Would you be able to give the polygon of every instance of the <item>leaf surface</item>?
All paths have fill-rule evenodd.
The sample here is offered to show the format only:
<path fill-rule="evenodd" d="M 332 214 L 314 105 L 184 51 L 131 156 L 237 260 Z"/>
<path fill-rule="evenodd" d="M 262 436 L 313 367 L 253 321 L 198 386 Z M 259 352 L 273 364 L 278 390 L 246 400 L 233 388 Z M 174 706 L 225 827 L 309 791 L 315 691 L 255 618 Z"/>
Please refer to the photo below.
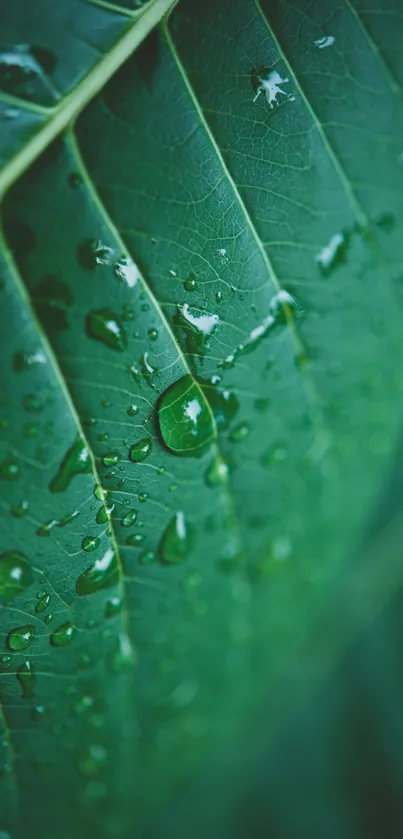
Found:
<path fill-rule="evenodd" d="M 273 717 L 284 699 L 277 680 L 295 664 L 302 641 L 367 532 L 389 470 L 401 422 L 401 334 L 402 114 L 396 30 L 401 23 L 392 3 L 380 26 L 375 8 L 358 3 L 206 2 L 185 1 L 132 52 L 169 6 L 157 1 L 134 15 L 107 3 L 76 3 L 73 43 L 62 41 L 55 68 L 1 95 L 2 106 L 19 112 L 6 122 L 1 185 L 7 192 L 3 201 L 4 423 L 0 470 L 3 478 L 3 551 L 18 551 L 28 558 L 35 575 L 31 590 L 3 603 L 4 644 L 10 630 L 32 623 L 36 632 L 28 653 L 17 651 L 3 664 L 0 685 L 13 787 L 34 829 L 53 830 L 56 810 L 38 813 L 39 782 L 64 819 L 67 831 L 98 829 L 108 836 L 124 835 L 134 807 L 137 825 L 178 788 L 177 784 L 237 735 L 264 698 Z M 64 7 L 48 31 L 38 17 L 36 41 L 49 50 L 66 26 Z M 35 670 L 35 695 L 23 697 L 15 673 L 27 659 Z M 29 40 L 15 12 L 6 15 L 12 43 Z M 51 633 L 68 622 L 77 627 L 69 643 L 61 647 Z M 37 609 L 43 591 L 51 596 L 52 623 L 46 624 Z M 15 798 L 7 793 L 8 823 L 18 808 Z M 311 669 L 300 665 L 296 697 Z M 79 454 L 78 474 L 69 474 L 75 451 Z M 366 621 L 377 607 L 374 593 Z"/>

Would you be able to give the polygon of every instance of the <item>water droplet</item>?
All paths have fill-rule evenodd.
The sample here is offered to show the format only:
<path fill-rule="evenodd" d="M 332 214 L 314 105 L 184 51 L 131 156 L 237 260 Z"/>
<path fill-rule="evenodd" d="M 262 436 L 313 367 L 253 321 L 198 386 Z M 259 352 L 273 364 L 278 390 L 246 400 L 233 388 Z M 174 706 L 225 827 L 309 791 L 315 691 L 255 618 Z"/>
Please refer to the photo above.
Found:
<path fill-rule="evenodd" d="M 114 267 L 114 273 L 117 278 L 126 284 L 129 288 L 133 288 L 138 281 L 140 275 L 137 267 L 133 261 L 127 256 L 122 256 L 116 263 Z"/>
<path fill-rule="evenodd" d="M 0 555 L 0 597 L 12 597 L 24 591 L 33 581 L 33 575 L 30 567 L 23 555 L 17 552 L 7 552 Z"/>
<path fill-rule="evenodd" d="M 29 506 L 27 501 L 25 500 L 18 505 L 14 507 L 10 510 L 11 515 L 12 515 L 16 518 L 20 518 L 26 514 L 28 510 Z"/>
<path fill-rule="evenodd" d="M 61 528 L 72 522 L 76 518 L 79 516 L 80 512 L 79 510 L 74 510 L 66 515 L 58 521 L 57 525 Z"/>
<path fill-rule="evenodd" d="M 52 51 L 44 47 L 26 44 L 18 44 L 0 54 L 0 86 L 2 90 L 10 94 L 24 98 L 31 98 L 34 91 L 32 83 L 35 79 L 42 78 L 53 70 L 56 62 L 56 56 Z M 46 82 L 47 88 L 50 83 Z"/>
<path fill-rule="evenodd" d="M 139 558 L 139 562 L 144 565 L 152 563 L 156 560 L 156 556 L 155 552 L 151 551 L 147 551 L 143 553 L 142 553 L 140 557 Z"/>
<path fill-rule="evenodd" d="M 42 525 L 37 529 L 36 533 L 37 535 L 42 537 L 49 536 L 52 529 L 58 524 L 58 520 L 54 519 L 52 519 Z"/>
<path fill-rule="evenodd" d="M 102 558 L 97 560 L 93 565 L 80 575 L 76 585 L 76 589 L 79 596 L 83 596 L 91 594 L 115 584 L 119 578 L 119 569 L 115 553 L 112 549 L 108 549 Z"/>
<path fill-rule="evenodd" d="M 313 41 L 314 45 L 319 49 L 322 49 L 327 48 L 331 46 L 335 43 L 335 39 L 336 40 L 334 36 L 324 36 L 320 38 Z"/>
<path fill-rule="evenodd" d="M 26 626 L 19 627 L 9 632 L 6 641 L 9 649 L 15 652 L 19 652 L 28 648 L 35 635 L 35 628 L 31 625 L 24 625 Z"/>
<path fill-rule="evenodd" d="M 86 328 L 89 336 L 101 342 L 108 347 L 117 351 L 123 352 L 127 346 L 127 339 L 125 330 L 118 317 L 108 308 L 97 310 L 93 310 L 88 313 L 86 321 Z"/>
<path fill-rule="evenodd" d="M 177 312 L 173 320 L 173 324 L 176 331 L 184 335 L 186 350 L 190 356 L 197 356 L 201 361 L 208 345 L 208 341 L 215 331 L 219 323 L 219 318 L 217 314 L 200 313 L 190 310 L 189 305 L 186 303 L 177 305 Z"/>
<path fill-rule="evenodd" d="M 52 622 L 53 618 L 54 617 L 52 613 L 50 613 L 43 618 L 45 624 L 48 625 Z"/>
<path fill-rule="evenodd" d="M 25 396 L 23 400 L 23 407 L 28 411 L 33 412 L 37 412 L 41 411 L 43 406 L 36 396 L 32 394 L 28 394 L 30 395 Z"/>
<path fill-rule="evenodd" d="M 122 527 L 127 527 L 132 525 L 136 522 L 137 516 L 137 512 L 134 508 L 125 515 L 121 522 Z"/>
<path fill-rule="evenodd" d="M 8 655 L 2 655 L 0 659 L 0 660 L 3 664 L 7 666 L 12 660 L 12 656 Z"/>
<path fill-rule="evenodd" d="M 29 437 L 34 437 L 38 435 L 39 431 L 39 430 L 38 426 L 31 424 L 25 424 L 23 428 L 23 432 L 24 436 Z"/>
<path fill-rule="evenodd" d="M 113 257 L 113 249 L 105 245 L 101 240 L 91 239 L 86 239 L 77 247 L 77 256 L 80 263 L 85 269 L 92 270 L 98 265 L 110 265 Z"/>
<path fill-rule="evenodd" d="M 230 435 L 229 439 L 233 442 L 239 442 L 244 440 L 249 437 L 250 431 L 250 426 L 246 422 L 242 422 L 234 428 Z"/>
<path fill-rule="evenodd" d="M 210 405 L 217 428 L 225 430 L 227 428 L 239 409 L 238 399 L 232 391 L 228 390 L 220 390 L 209 383 L 202 383 L 202 387 Z"/>
<path fill-rule="evenodd" d="M 169 272 L 170 276 L 175 277 L 177 276 L 177 273 L 175 269 L 169 269 Z"/>
<path fill-rule="evenodd" d="M 46 610 L 49 605 L 51 597 L 50 594 L 44 593 L 36 605 L 35 610 L 36 613 L 40 614 L 44 611 Z"/>
<path fill-rule="evenodd" d="M 106 523 L 111 515 L 115 508 L 115 506 L 112 502 L 112 504 L 104 505 L 99 508 L 96 515 L 96 521 L 98 524 L 102 524 Z"/>
<path fill-rule="evenodd" d="M 97 500 L 103 501 L 105 496 L 106 496 L 106 492 L 105 491 L 101 485 L 95 485 L 93 491 L 94 495 Z"/>
<path fill-rule="evenodd" d="M 281 86 L 289 82 L 288 77 L 282 78 L 277 71 L 269 67 L 264 67 L 252 71 L 251 76 L 251 82 L 255 95 L 253 101 L 255 102 L 263 91 L 267 102 L 272 110 L 279 104 L 277 98 L 280 94 L 288 100 L 293 101 L 295 97 L 283 90 Z"/>
<path fill-rule="evenodd" d="M 152 445 L 152 438 L 144 438 L 131 446 L 129 452 L 129 458 L 131 462 L 136 463 L 143 461 L 148 457 L 151 451 Z"/>
<path fill-rule="evenodd" d="M 150 361 L 148 352 L 144 352 L 140 360 L 141 372 L 147 383 L 152 389 L 157 389 L 153 381 L 153 377 L 157 375 L 159 371 L 159 368 L 153 366 Z"/>
<path fill-rule="evenodd" d="M 92 466 L 89 451 L 83 438 L 78 436 L 66 455 L 62 462 L 57 475 L 52 480 L 49 487 L 51 492 L 55 493 L 64 492 L 67 488 L 71 480 L 75 476 L 90 473 L 92 470 Z"/>
<path fill-rule="evenodd" d="M 130 416 L 133 416 L 137 414 L 139 409 L 138 410 L 138 406 L 133 404 L 134 405 L 130 405 L 127 410 L 127 414 Z"/>
<path fill-rule="evenodd" d="M 51 644 L 56 647 L 65 646 L 70 643 L 75 633 L 76 628 L 71 622 L 66 622 L 53 632 L 50 638 Z"/>
<path fill-rule="evenodd" d="M 154 328 L 152 328 L 148 330 L 148 337 L 153 341 L 157 340 L 158 336 L 158 330 Z"/>
<path fill-rule="evenodd" d="M 80 187 L 83 183 L 83 179 L 80 173 L 75 171 L 68 174 L 68 184 L 72 189 L 76 189 Z"/>
<path fill-rule="evenodd" d="M 191 292 L 195 290 L 197 286 L 194 272 L 190 272 L 188 276 L 184 282 L 184 287 L 186 291 Z"/>
<path fill-rule="evenodd" d="M 162 560 L 167 563 L 179 563 L 186 559 L 189 553 L 191 545 L 191 532 L 184 515 L 183 511 L 178 511 L 173 517 L 164 531 L 160 544 L 160 555 Z"/>
<path fill-rule="evenodd" d="M 205 479 L 207 486 L 214 487 L 224 484 L 227 480 L 229 471 L 227 463 L 220 457 L 216 455 L 213 459 L 205 474 Z"/>
<path fill-rule="evenodd" d="M 105 466 L 109 467 L 115 465 L 119 462 L 120 458 L 120 457 L 119 453 L 115 452 L 111 452 L 102 457 L 102 461 Z"/>
<path fill-rule="evenodd" d="M 122 608 L 122 601 L 120 597 L 114 596 L 107 601 L 105 605 L 105 617 L 110 618 L 114 617 L 120 613 Z"/>
<path fill-rule="evenodd" d="M 176 382 L 165 391 L 159 401 L 158 410 L 158 421 L 162 438 L 166 446 L 172 451 L 180 455 L 196 455 L 215 437 L 215 431 L 212 415 L 203 392 L 199 385 L 195 382 L 191 376 L 187 375 Z"/>
<path fill-rule="evenodd" d="M 222 292 L 221 291 L 217 291 L 215 297 L 217 302 L 221 302 L 223 298 Z"/>
<path fill-rule="evenodd" d="M 141 503 L 144 503 L 148 498 L 148 493 L 146 492 L 141 492 L 143 493 L 139 493 L 138 498 Z"/>
<path fill-rule="evenodd" d="M 258 326 L 252 330 L 242 343 L 241 343 L 218 365 L 226 369 L 233 367 L 238 355 L 247 354 L 255 350 L 267 336 L 275 325 L 286 321 L 289 314 L 296 309 L 297 305 L 295 299 L 285 289 L 281 289 L 270 299 L 269 313 Z"/>
<path fill-rule="evenodd" d="M 117 648 L 112 658 L 111 663 L 112 669 L 116 672 L 121 672 L 127 670 L 131 670 L 136 658 L 136 653 L 129 637 L 126 633 L 119 633 L 117 641 Z"/>
<path fill-rule="evenodd" d="M 96 549 L 99 545 L 99 539 L 98 537 L 90 536 L 85 536 L 82 541 L 82 547 L 84 551 L 91 552 L 96 550 Z"/>
<path fill-rule="evenodd" d="M 17 680 L 20 682 L 22 689 L 22 698 L 30 698 L 34 695 L 35 687 L 35 674 L 33 668 L 30 661 L 25 661 L 20 667 L 16 675 Z"/>
<path fill-rule="evenodd" d="M 47 363 L 47 359 L 43 350 L 39 350 L 32 352 L 20 352 L 14 355 L 13 365 L 15 372 L 25 372 L 30 370 L 38 365 Z"/>
<path fill-rule="evenodd" d="M 130 534 L 126 540 L 126 544 L 132 546 L 136 547 L 141 544 L 144 540 L 144 536 L 141 534 Z"/>
<path fill-rule="evenodd" d="M 40 705 L 38 705 L 31 709 L 31 719 L 36 722 L 40 721 L 46 717 L 46 710 L 44 706 Z M 0 835 L 0 839 L 1 839 L 1 833 Z"/>
<path fill-rule="evenodd" d="M 288 457 L 288 452 L 286 448 L 283 443 L 277 443 L 263 454 L 261 458 L 261 462 L 263 466 L 268 467 L 284 462 Z"/>
<path fill-rule="evenodd" d="M 4 480 L 17 480 L 19 473 L 19 468 L 17 463 L 11 460 L 5 460 L 0 463 L 0 477 Z"/>
<path fill-rule="evenodd" d="M 315 258 L 324 276 L 328 276 L 334 268 L 338 266 L 344 262 L 346 254 L 346 250 L 348 242 L 348 238 L 345 233 L 337 233 L 332 236 L 328 244 L 317 254 Z"/>

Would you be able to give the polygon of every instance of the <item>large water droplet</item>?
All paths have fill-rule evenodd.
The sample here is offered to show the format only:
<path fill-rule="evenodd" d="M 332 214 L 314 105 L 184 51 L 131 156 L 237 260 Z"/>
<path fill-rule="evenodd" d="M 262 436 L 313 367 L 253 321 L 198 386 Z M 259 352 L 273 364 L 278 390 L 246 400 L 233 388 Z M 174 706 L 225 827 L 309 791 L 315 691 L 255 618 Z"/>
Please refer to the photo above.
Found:
<path fill-rule="evenodd" d="M 79 596 L 89 595 L 114 584 L 118 581 L 119 575 L 119 570 L 116 555 L 112 549 L 108 549 L 102 558 L 97 560 L 93 565 L 80 575 L 76 585 L 76 589 Z"/>
<path fill-rule="evenodd" d="M 179 455 L 196 455 L 215 437 L 215 430 L 212 415 L 203 392 L 191 376 L 187 375 L 169 387 L 163 394 L 159 401 L 158 410 L 158 422 L 163 441 L 170 450 Z"/>
<path fill-rule="evenodd" d="M 71 480 L 75 476 L 90 473 L 92 470 L 92 466 L 89 451 L 83 438 L 78 436 L 63 460 L 58 473 L 52 480 L 49 487 L 53 493 L 64 492 L 67 488 Z"/>
<path fill-rule="evenodd" d="M 118 317 L 108 308 L 98 310 L 94 310 L 88 313 L 86 321 L 87 332 L 89 336 L 101 342 L 105 345 L 117 351 L 123 352 L 127 346 L 127 339 L 125 330 Z"/>
<path fill-rule="evenodd" d="M 82 547 L 84 551 L 88 552 L 92 552 L 96 550 L 96 549 L 99 545 L 99 538 L 94 536 L 85 536 L 82 541 Z"/>
<path fill-rule="evenodd" d="M 30 698 L 34 695 L 35 687 L 35 673 L 30 661 L 25 661 L 20 667 L 17 672 L 16 677 L 20 683 L 22 688 L 22 698 Z"/>
<path fill-rule="evenodd" d="M 191 545 L 191 533 L 185 517 L 183 511 L 178 511 L 173 517 L 164 531 L 160 544 L 160 555 L 162 560 L 167 563 L 179 563 L 186 559 L 189 553 Z"/>
<path fill-rule="evenodd" d="M 233 392 L 229 390 L 220 390 L 215 386 L 207 382 L 203 382 L 202 387 L 210 405 L 217 428 L 222 429 L 226 429 L 229 425 L 239 409 L 239 403 L 237 398 Z"/>
<path fill-rule="evenodd" d="M 120 458 L 120 457 L 119 453 L 115 452 L 109 452 L 109 453 L 104 456 L 103 455 L 102 461 L 105 466 L 109 467 L 115 465 L 119 462 Z"/>
<path fill-rule="evenodd" d="M 144 438 L 131 446 L 129 452 L 129 458 L 131 462 L 136 463 L 143 461 L 149 456 L 152 446 L 152 438 Z"/>
<path fill-rule="evenodd" d="M 26 589 L 33 582 L 33 577 L 31 569 L 25 558 L 19 552 L 5 552 L 0 557 L 0 597 L 13 597 Z"/>
<path fill-rule="evenodd" d="M 53 632 L 50 639 L 52 645 L 56 647 L 65 646 L 70 643 L 75 633 L 76 627 L 70 622 L 66 622 Z"/>
<path fill-rule="evenodd" d="M 35 628 L 31 625 L 25 625 L 12 630 L 7 637 L 7 645 L 9 649 L 15 652 L 19 652 L 28 648 L 35 635 Z"/>
<path fill-rule="evenodd" d="M 128 287 L 133 288 L 137 283 L 139 276 L 139 272 L 137 267 L 129 257 L 123 256 L 115 263 L 114 272 L 116 277 L 125 283 Z"/>

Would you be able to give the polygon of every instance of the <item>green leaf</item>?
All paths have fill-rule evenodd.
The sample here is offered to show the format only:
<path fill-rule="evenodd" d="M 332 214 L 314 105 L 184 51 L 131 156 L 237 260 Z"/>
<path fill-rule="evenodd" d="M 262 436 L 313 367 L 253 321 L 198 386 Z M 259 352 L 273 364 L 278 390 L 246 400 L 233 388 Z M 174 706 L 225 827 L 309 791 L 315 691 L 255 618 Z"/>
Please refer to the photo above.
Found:
<path fill-rule="evenodd" d="M 375 613 L 396 583 L 395 557 L 383 588 L 375 561 L 366 568 L 366 606 L 358 620 L 353 605 L 336 611 L 335 642 L 324 633 L 324 648 L 305 660 L 300 653 L 339 579 L 349 579 L 352 558 L 368 536 L 399 436 L 403 382 L 401 312 L 402 180 L 401 21 L 391 0 L 380 15 L 371 4 L 266 0 L 181 0 L 167 20 L 172 3 L 156 0 L 131 11 L 113 3 L 90 0 L 61 5 L 37 0 L 33 17 L 22 0 L 5 10 L 4 48 L 0 55 L 0 107 L 6 128 L 0 136 L 2 215 L 2 426 L 0 470 L 3 521 L 0 566 L 3 647 L 0 672 L 3 828 L 42 838 L 143 835 L 171 801 L 180 803 L 184 779 L 220 798 L 211 771 L 222 753 L 232 755 L 249 739 L 264 736 L 253 725 L 257 709 L 265 704 L 268 734 Z M 286 695 L 282 676 L 294 673 L 295 689 Z"/>

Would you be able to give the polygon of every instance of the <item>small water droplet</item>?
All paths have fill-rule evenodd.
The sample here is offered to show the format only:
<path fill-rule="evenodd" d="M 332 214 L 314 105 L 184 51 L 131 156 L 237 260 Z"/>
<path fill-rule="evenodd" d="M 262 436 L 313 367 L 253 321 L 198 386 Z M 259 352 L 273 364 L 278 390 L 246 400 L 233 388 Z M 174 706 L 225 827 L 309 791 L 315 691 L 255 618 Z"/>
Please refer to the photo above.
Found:
<path fill-rule="evenodd" d="M 50 638 L 51 644 L 56 647 L 65 646 L 70 643 L 74 636 L 76 628 L 71 622 L 66 622 L 53 632 Z"/>
<path fill-rule="evenodd" d="M 49 593 L 44 593 L 41 597 L 36 605 L 35 610 L 36 613 L 40 614 L 46 610 L 49 605 L 51 597 Z"/>
<path fill-rule="evenodd" d="M 93 565 L 80 575 L 76 585 L 76 589 L 79 596 L 83 596 L 88 595 L 115 584 L 118 580 L 119 576 L 119 569 L 115 553 L 112 549 L 108 549 L 102 558 L 97 560 Z"/>
<path fill-rule="evenodd" d="M 33 424 L 25 424 L 23 428 L 23 435 L 27 437 L 34 437 L 38 435 L 39 433 L 39 427 Z"/>
<path fill-rule="evenodd" d="M 279 104 L 277 97 L 281 94 L 288 100 L 293 101 L 295 97 L 283 90 L 281 86 L 289 82 L 288 77 L 282 78 L 276 69 L 268 67 L 264 67 L 252 71 L 251 76 L 251 82 L 253 90 L 255 94 L 253 101 L 257 100 L 261 93 L 264 93 L 267 102 L 272 110 Z"/>
<path fill-rule="evenodd" d="M 74 510 L 66 515 L 58 521 L 57 526 L 61 528 L 64 527 L 70 523 L 74 520 L 80 515 L 80 511 L 78 510 Z"/>
<path fill-rule="evenodd" d="M 200 313 L 190 309 L 188 304 L 177 304 L 177 311 L 173 321 L 174 328 L 181 336 L 183 333 L 187 353 L 191 356 L 197 356 L 202 360 L 210 338 L 215 331 L 219 323 L 219 318 L 217 314 Z"/>
<path fill-rule="evenodd" d="M 37 529 L 36 533 L 37 535 L 42 537 L 49 536 L 52 529 L 58 524 L 58 520 L 56 519 L 52 519 L 42 525 Z"/>
<path fill-rule="evenodd" d="M 140 275 L 137 267 L 133 261 L 128 256 L 122 255 L 119 260 L 115 264 L 114 269 L 114 273 L 117 278 L 126 284 L 129 288 L 133 288 L 138 281 Z"/>
<path fill-rule="evenodd" d="M 10 551 L 0 555 L 0 597 L 12 597 L 22 592 L 32 583 L 33 579 L 31 568 L 23 555 L 17 552 Z"/>
<path fill-rule="evenodd" d="M 189 292 L 196 290 L 197 285 L 196 283 L 195 276 L 194 272 L 190 272 L 188 276 L 184 282 L 184 289 Z"/>
<path fill-rule="evenodd" d="M 88 313 L 86 321 L 86 326 L 87 332 L 90 337 L 99 341 L 108 347 L 117 351 L 122 352 L 127 348 L 127 339 L 125 330 L 118 317 L 108 308 L 104 308 L 99 310 L 93 310 Z"/>
<path fill-rule="evenodd" d="M 169 387 L 161 396 L 158 407 L 158 422 L 162 438 L 166 446 L 175 453 L 181 455 L 196 455 L 215 437 L 215 431 L 212 415 L 202 390 L 190 375 L 186 375 Z"/>
<path fill-rule="evenodd" d="M 0 659 L 0 660 L 3 664 L 7 666 L 12 660 L 12 656 L 8 655 L 2 655 Z"/>
<path fill-rule="evenodd" d="M 119 633 L 117 640 L 117 647 L 112 658 L 111 663 L 112 669 L 116 672 L 121 672 L 127 670 L 131 670 L 136 658 L 135 650 L 128 635 L 125 633 Z"/>
<path fill-rule="evenodd" d="M 19 352 L 15 354 L 13 361 L 13 367 L 16 372 L 25 372 L 31 370 L 37 366 L 40 365 L 46 364 L 47 360 L 45 353 L 41 349 L 33 352 Z"/>
<path fill-rule="evenodd" d="M 12 652 L 20 652 L 28 648 L 35 636 L 35 628 L 31 625 L 25 625 L 10 631 L 6 639 L 7 645 Z"/>
<path fill-rule="evenodd" d="M 145 551 L 147 552 L 143 552 L 139 558 L 139 562 L 144 565 L 152 563 L 156 560 L 156 556 L 155 552 L 151 551 Z"/>
<path fill-rule="evenodd" d="M 126 540 L 126 544 L 132 546 L 136 547 L 141 544 L 144 540 L 144 536 L 141 534 L 130 534 Z"/>
<path fill-rule="evenodd" d="M 53 621 L 53 617 L 54 617 L 52 613 L 50 613 L 43 618 L 45 624 L 48 625 Z"/>
<path fill-rule="evenodd" d="M 76 189 L 80 187 L 83 183 L 83 179 L 80 173 L 75 171 L 69 173 L 68 178 L 68 184 L 72 189 Z"/>
<path fill-rule="evenodd" d="M 19 469 L 18 465 L 15 461 L 9 460 L 5 460 L 0 463 L 0 478 L 4 480 L 17 480 L 19 473 Z"/>
<path fill-rule="evenodd" d="M 37 412 L 41 411 L 43 407 L 42 404 L 34 394 L 29 394 L 23 398 L 23 407 L 28 411 L 33 412 Z"/>
<path fill-rule="evenodd" d="M 92 466 L 89 451 L 83 438 L 78 436 L 66 455 L 62 462 L 57 475 L 52 480 L 49 486 L 51 492 L 55 493 L 64 492 L 67 488 L 71 480 L 75 476 L 90 473 L 92 470 Z"/>
<path fill-rule="evenodd" d="M 45 707 L 42 705 L 38 705 L 31 709 L 31 719 L 36 722 L 38 722 L 42 720 L 46 717 L 46 712 L 47 714 Z M 0 839 L 1 839 L 1 833 L 0 835 Z"/>
<path fill-rule="evenodd" d="M 127 409 L 127 413 L 129 416 L 133 416 L 137 414 L 139 410 L 137 405 L 133 404 L 134 405 L 130 405 Z"/>
<path fill-rule="evenodd" d="M 106 602 L 105 607 L 105 617 L 110 618 L 114 617 L 120 613 L 122 609 L 122 599 L 118 596 L 113 596 Z"/>
<path fill-rule="evenodd" d="M 152 438 L 144 438 L 131 446 L 129 452 L 129 458 L 131 462 L 136 463 L 144 461 L 149 455 L 151 451 L 152 445 Z"/>
<path fill-rule="evenodd" d="M 152 328 L 148 330 L 148 337 L 153 341 L 157 340 L 158 336 L 158 330 L 154 328 Z"/>
<path fill-rule="evenodd" d="M 334 36 L 324 36 L 320 38 L 313 41 L 314 45 L 319 49 L 322 49 L 327 48 L 331 46 L 335 43 L 335 39 L 336 40 Z"/>
<path fill-rule="evenodd" d="M 233 442 L 239 442 L 244 440 L 249 437 L 250 431 L 250 426 L 246 422 L 242 422 L 234 428 L 230 435 L 229 439 Z"/>
<path fill-rule="evenodd" d="M 211 487 L 215 487 L 223 484 L 227 481 L 229 472 L 228 466 L 222 458 L 216 455 L 213 459 L 205 474 L 205 480 L 207 485 Z"/>
<path fill-rule="evenodd" d="M 106 523 L 111 515 L 115 508 L 115 506 L 112 502 L 112 504 L 102 505 L 98 510 L 96 516 L 96 521 L 98 524 L 102 524 Z"/>
<path fill-rule="evenodd" d="M 121 525 L 124 527 L 128 527 L 132 525 L 136 522 L 137 516 L 137 512 L 134 508 L 127 513 L 121 521 Z"/>
<path fill-rule="evenodd" d="M 217 302 L 221 302 L 223 298 L 222 292 L 221 291 L 217 291 L 215 297 Z"/>
<path fill-rule="evenodd" d="M 143 492 L 138 494 L 138 498 L 141 503 L 144 503 L 148 498 L 148 494 L 147 492 Z"/>
<path fill-rule="evenodd" d="M 105 245 L 101 240 L 93 239 L 86 239 L 77 247 L 77 256 L 80 263 L 85 269 L 92 270 L 98 265 L 110 265 L 113 258 L 113 249 Z"/>
<path fill-rule="evenodd" d="M 89 552 L 95 551 L 99 545 L 99 539 L 98 537 L 90 536 L 85 536 L 82 541 L 82 547 L 84 551 Z"/>
<path fill-rule="evenodd" d="M 120 454 L 116 452 L 111 452 L 103 456 L 102 461 L 105 466 L 108 467 L 115 465 L 119 462 L 120 458 Z"/>
<path fill-rule="evenodd" d="M 16 518 L 20 518 L 24 516 L 28 511 L 29 508 L 28 501 L 24 500 L 18 505 L 14 507 L 10 510 L 11 515 L 12 515 Z"/>
<path fill-rule="evenodd" d="M 177 273 L 175 269 L 169 269 L 169 273 L 171 277 L 176 277 L 177 275 Z"/>
<path fill-rule="evenodd" d="M 282 463 L 288 458 L 288 451 L 283 443 L 277 443 L 263 454 L 261 458 L 261 462 L 264 467 L 269 467 L 277 464 Z"/>
<path fill-rule="evenodd" d="M 324 276 L 328 276 L 332 270 L 344 262 L 345 258 L 348 241 L 348 238 L 345 233 L 336 233 L 331 238 L 328 244 L 322 248 L 315 258 Z"/>
<path fill-rule="evenodd" d="M 191 532 L 183 511 L 177 511 L 167 526 L 163 534 L 160 544 L 160 554 L 161 558 L 164 562 L 172 564 L 179 563 L 186 559 L 190 551 L 191 545 Z"/>
<path fill-rule="evenodd" d="M 20 667 L 17 672 L 16 677 L 19 682 L 20 682 L 22 690 L 22 698 L 30 698 L 34 695 L 35 689 L 35 673 L 30 661 L 25 661 Z"/>
<path fill-rule="evenodd" d="M 152 389 L 157 389 L 153 381 L 154 376 L 158 375 L 159 369 L 153 366 L 150 361 L 148 352 L 144 352 L 140 360 L 141 372 L 147 383 Z"/>

